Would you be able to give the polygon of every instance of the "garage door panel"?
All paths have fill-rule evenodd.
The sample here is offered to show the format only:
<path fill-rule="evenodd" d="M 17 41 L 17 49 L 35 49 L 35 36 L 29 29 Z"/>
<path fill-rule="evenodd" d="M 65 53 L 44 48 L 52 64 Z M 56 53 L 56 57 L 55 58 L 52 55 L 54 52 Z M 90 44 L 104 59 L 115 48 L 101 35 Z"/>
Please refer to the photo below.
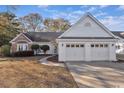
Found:
<path fill-rule="evenodd" d="M 109 58 L 109 48 L 91 48 L 91 58 L 93 61 L 98 60 L 108 60 Z"/>
<path fill-rule="evenodd" d="M 84 60 L 84 48 L 80 48 L 74 47 L 75 48 L 70 47 L 68 48 L 66 48 L 66 61 L 79 61 Z"/>

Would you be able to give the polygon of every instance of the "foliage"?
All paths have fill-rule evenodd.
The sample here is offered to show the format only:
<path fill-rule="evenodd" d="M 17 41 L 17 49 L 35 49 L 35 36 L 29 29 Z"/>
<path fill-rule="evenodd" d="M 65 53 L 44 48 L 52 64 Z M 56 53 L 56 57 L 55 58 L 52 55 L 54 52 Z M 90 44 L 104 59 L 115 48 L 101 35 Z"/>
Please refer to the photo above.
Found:
<path fill-rule="evenodd" d="M 31 49 L 35 52 L 37 53 L 34 54 L 37 54 L 38 49 L 41 47 L 37 44 L 33 44 L 31 47 Z"/>
<path fill-rule="evenodd" d="M 1 54 L 4 56 L 10 56 L 10 45 L 5 45 L 1 46 Z"/>
<path fill-rule="evenodd" d="M 47 45 L 43 45 L 39 47 L 43 50 L 44 54 L 46 54 L 46 50 L 47 51 L 51 48 Z"/>
<path fill-rule="evenodd" d="M 31 47 L 32 50 L 36 50 L 39 49 L 39 45 L 37 44 L 33 44 Z"/>
<path fill-rule="evenodd" d="M 69 21 L 62 18 L 56 19 L 52 19 L 48 18 L 46 19 L 45 19 L 43 23 L 44 23 L 45 27 L 46 30 L 51 31 L 65 31 L 69 28 L 70 28 L 71 25 Z"/>
<path fill-rule="evenodd" d="M 34 55 L 34 51 L 19 51 L 14 53 L 13 52 L 13 56 L 20 57 L 33 56 Z"/>
<path fill-rule="evenodd" d="M 16 16 L 14 14 L 5 12 L 1 12 L 3 13 L 0 13 L 0 46 L 7 44 L 9 44 L 9 41 L 13 39 L 19 32 L 18 33 L 19 29 L 18 27 L 19 25 L 19 24 L 17 20 L 18 19 L 15 19 Z"/>
<path fill-rule="evenodd" d="M 21 22 L 21 28 L 24 29 L 22 30 L 26 32 L 29 31 L 36 31 L 40 28 L 43 18 L 42 20 L 42 16 L 37 13 L 31 13 L 23 17 L 19 18 L 20 24 Z"/>

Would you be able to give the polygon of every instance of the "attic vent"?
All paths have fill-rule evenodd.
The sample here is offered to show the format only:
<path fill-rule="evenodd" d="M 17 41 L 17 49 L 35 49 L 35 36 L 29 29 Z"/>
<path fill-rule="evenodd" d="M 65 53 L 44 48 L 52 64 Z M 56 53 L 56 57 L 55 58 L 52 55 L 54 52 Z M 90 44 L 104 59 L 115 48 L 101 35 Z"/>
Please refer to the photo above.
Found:
<path fill-rule="evenodd" d="M 91 27 L 91 24 L 88 22 L 83 25 L 86 27 Z"/>

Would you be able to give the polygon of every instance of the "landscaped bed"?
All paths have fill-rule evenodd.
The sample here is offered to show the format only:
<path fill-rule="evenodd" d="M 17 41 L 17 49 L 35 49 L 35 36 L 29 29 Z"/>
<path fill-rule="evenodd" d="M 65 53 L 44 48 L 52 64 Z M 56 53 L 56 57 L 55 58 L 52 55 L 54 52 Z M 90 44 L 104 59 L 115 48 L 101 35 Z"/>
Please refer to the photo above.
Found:
<path fill-rule="evenodd" d="M 38 88 L 42 87 L 46 88 L 57 87 L 77 87 L 77 86 L 71 75 L 67 69 L 62 67 L 49 66 L 43 65 L 37 62 L 41 58 L 39 57 L 25 57 L 21 58 L 2 58 L 4 59 L 3 61 L 1 57 L 0 66 L 0 87 L 22 87 L 33 88 L 37 87 Z"/>
<path fill-rule="evenodd" d="M 51 57 L 50 57 L 46 60 L 57 63 L 59 63 L 57 62 L 62 63 L 64 62 L 60 62 L 58 60 L 58 56 L 56 55 Z"/>

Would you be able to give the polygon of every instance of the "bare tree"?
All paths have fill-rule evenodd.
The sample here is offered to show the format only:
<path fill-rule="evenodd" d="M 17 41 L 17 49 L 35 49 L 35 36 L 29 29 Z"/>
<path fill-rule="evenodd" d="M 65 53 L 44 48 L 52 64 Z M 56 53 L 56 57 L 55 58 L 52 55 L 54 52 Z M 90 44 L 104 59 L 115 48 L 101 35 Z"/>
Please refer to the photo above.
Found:
<path fill-rule="evenodd" d="M 37 31 L 38 29 L 38 27 L 39 29 L 41 25 L 42 27 L 41 23 L 42 25 L 42 20 L 43 20 L 42 16 L 37 13 L 31 13 L 23 17 L 19 18 L 21 24 L 21 28 L 22 27 L 24 31 Z"/>

